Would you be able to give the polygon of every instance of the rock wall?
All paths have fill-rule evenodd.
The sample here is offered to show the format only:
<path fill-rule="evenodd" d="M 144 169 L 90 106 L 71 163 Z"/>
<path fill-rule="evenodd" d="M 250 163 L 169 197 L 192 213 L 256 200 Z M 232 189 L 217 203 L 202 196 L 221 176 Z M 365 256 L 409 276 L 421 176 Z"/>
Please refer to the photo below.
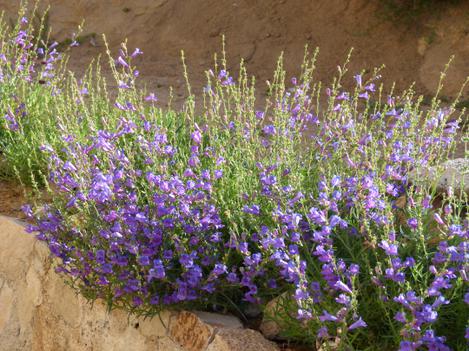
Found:
<path fill-rule="evenodd" d="M 116 310 L 108 313 L 104 305 L 98 302 L 92 306 L 64 283 L 62 278 L 54 272 L 47 248 L 30 234 L 25 233 L 23 224 L 10 218 L 0 216 L 0 351 L 205 351 L 277 351 L 278 347 L 273 343 L 264 339 L 259 332 L 243 328 L 242 324 L 234 317 L 201 312 L 163 312 L 161 318 L 145 319 L 130 318 L 124 311 Z"/>
<path fill-rule="evenodd" d="M 204 70 L 212 67 L 213 54 L 221 49 L 221 35 L 225 36 L 229 70 L 235 71 L 241 57 L 245 60 L 250 73 L 256 75 L 259 84 L 272 77 L 278 56 L 284 51 L 286 69 L 289 76 L 298 74 L 306 43 L 311 48 L 319 47 L 320 51 L 315 78 L 328 84 L 337 72 L 337 65 L 342 65 L 351 47 L 355 48 L 349 65 L 350 75 L 385 64 L 382 78 L 388 89 L 394 80 L 400 90 L 415 81 L 417 91 L 428 94 L 435 92 L 441 71 L 453 53 L 456 57 L 448 72 L 447 79 L 442 94 L 455 97 L 469 71 L 469 1 L 433 1 L 430 8 L 411 20 L 397 16 L 386 4 L 392 1 L 348 0 L 290 0 L 264 1 L 242 0 L 72 0 L 40 0 L 41 11 L 50 6 L 49 24 L 53 40 L 61 41 L 70 37 L 84 20 L 82 37 L 96 33 L 94 40 L 85 40 L 82 46 L 73 50 L 72 65 L 78 70 L 104 50 L 101 34 L 105 33 L 113 53 L 126 37 L 131 48 L 138 47 L 145 52 L 138 63 L 146 83 L 157 91 L 160 97 L 170 84 L 181 94 L 186 94 L 181 64 L 181 50 L 184 50 L 193 88 L 201 88 L 205 83 Z M 14 20 L 20 1 L 0 0 L 0 11 L 5 9 L 7 18 Z M 463 99 L 469 99 L 467 90 Z"/>

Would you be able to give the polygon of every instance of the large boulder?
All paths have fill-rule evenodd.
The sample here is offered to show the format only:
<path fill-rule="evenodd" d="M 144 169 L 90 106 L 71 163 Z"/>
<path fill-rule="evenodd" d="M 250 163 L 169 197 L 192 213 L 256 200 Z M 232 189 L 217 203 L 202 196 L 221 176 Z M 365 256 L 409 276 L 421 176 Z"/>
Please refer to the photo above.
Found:
<path fill-rule="evenodd" d="M 47 248 L 32 235 L 25 232 L 23 223 L 0 215 L 0 351 L 161 351 L 279 351 L 278 346 L 264 339 L 259 332 L 243 328 L 242 324 L 235 317 L 202 312 L 163 312 L 159 318 L 145 319 L 135 318 L 120 310 L 108 311 L 103 303 L 96 301 L 92 306 L 82 297 L 74 292 L 53 269 L 53 264 Z"/>

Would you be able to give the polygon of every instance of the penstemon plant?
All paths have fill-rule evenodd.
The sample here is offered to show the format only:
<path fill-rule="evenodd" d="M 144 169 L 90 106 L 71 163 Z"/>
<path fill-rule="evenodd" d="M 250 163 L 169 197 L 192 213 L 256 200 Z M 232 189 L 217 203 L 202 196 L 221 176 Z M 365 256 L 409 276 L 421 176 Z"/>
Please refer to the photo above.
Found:
<path fill-rule="evenodd" d="M 11 34 L 2 26 L 0 71 L 1 105 L 5 113 L 0 129 L 0 143 L 7 175 L 18 174 L 21 180 L 43 188 L 50 194 L 23 208 L 31 221 L 30 228 L 58 259 L 56 269 L 88 299 L 102 299 L 112 308 L 122 308 L 130 312 L 152 317 L 165 308 L 225 308 L 240 315 L 249 304 L 263 305 L 276 296 L 283 296 L 283 310 L 270 317 L 282 325 L 282 338 L 331 349 L 463 350 L 468 344 L 468 254 L 469 224 L 466 193 L 453 189 L 439 196 L 434 185 L 411 176 L 413 171 L 434 166 L 448 157 L 458 138 L 459 123 L 464 114 L 455 105 L 441 106 L 437 95 L 427 107 L 411 88 L 399 94 L 385 92 L 377 69 L 371 74 L 355 74 L 350 85 L 346 63 L 329 89 L 313 80 L 316 55 L 306 52 L 301 75 L 287 83 L 280 59 L 265 101 L 256 101 L 255 82 L 241 65 L 237 78 L 230 74 L 223 56 L 207 74 L 207 83 L 200 101 L 191 93 L 182 112 L 159 106 L 156 95 L 137 85 L 138 71 L 134 63 L 143 52 L 122 47 L 117 58 L 109 61 L 118 89 L 111 95 L 98 67 L 79 80 L 58 62 L 60 54 L 51 46 L 35 44 L 24 17 Z"/>

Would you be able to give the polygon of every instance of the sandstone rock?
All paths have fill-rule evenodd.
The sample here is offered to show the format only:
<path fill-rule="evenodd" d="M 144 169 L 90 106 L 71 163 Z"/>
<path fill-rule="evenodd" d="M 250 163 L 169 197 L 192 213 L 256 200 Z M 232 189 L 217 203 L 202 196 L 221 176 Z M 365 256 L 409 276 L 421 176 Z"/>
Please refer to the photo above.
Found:
<path fill-rule="evenodd" d="M 212 341 L 206 350 L 207 351 L 236 351 L 240 350 L 245 351 L 280 351 L 278 345 L 265 339 L 262 334 L 254 330 L 248 329 L 226 329 L 226 328 L 218 331 L 215 335 Z"/>
<path fill-rule="evenodd" d="M 279 324 L 278 317 L 286 314 L 286 306 L 293 301 L 289 298 L 288 293 L 283 293 L 272 300 L 267 304 L 265 309 L 263 318 L 261 323 L 259 329 L 262 333 L 267 339 L 279 339 L 283 327 Z"/>
<path fill-rule="evenodd" d="M 419 169 L 416 169 L 410 173 L 410 180 L 414 182 L 423 182 L 436 185 L 438 191 L 443 192 L 447 192 L 451 186 L 456 193 L 462 190 L 468 194 L 469 194 L 469 159 L 463 158 L 459 158 L 457 159 L 449 160 L 436 167 L 431 167 Z"/>
<path fill-rule="evenodd" d="M 207 323 L 195 313 L 187 312 L 181 312 L 170 325 L 169 333 L 172 339 L 188 351 L 202 351 L 206 349 L 213 337 L 215 327 Z"/>
<path fill-rule="evenodd" d="M 236 351 L 240 350 L 247 351 L 278 351 L 279 349 L 277 345 L 265 339 L 260 332 L 249 329 L 245 329 L 237 318 L 230 316 L 204 312 L 180 312 L 178 315 L 172 318 L 169 329 L 169 334 L 172 340 L 178 343 L 184 350 L 191 351 Z"/>

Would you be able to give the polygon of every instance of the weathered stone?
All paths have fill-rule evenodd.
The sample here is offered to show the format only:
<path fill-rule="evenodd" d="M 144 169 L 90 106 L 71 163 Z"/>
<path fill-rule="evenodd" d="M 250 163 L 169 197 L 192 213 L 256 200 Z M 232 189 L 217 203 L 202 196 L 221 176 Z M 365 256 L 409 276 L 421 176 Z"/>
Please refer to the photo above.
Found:
<path fill-rule="evenodd" d="M 213 328 L 200 320 L 194 313 L 186 312 L 181 312 L 174 321 L 171 322 L 169 333 L 172 340 L 188 351 L 200 351 L 205 350 L 212 338 L 213 334 Z"/>
<path fill-rule="evenodd" d="M 238 319 L 232 316 L 222 315 L 204 312 L 192 312 L 182 311 L 171 321 L 169 329 L 169 334 L 171 338 L 187 351 L 200 351 L 205 350 L 214 337 L 217 330 L 222 329 L 234 330 L 242 328 L 242 325 Z"/>
<path fill-rule="evenodd" d="M 416 169 L 410 173 L 410 180 L 415 183 L 423 182 L 429 184 L 435 185 L 438 191 L 443 192 L 447 192 L 450 187 L 456 192 L 462 190 L 469 194 L 469 159 L 463 158 L 449 160 L 436 167 L 432 167 Z"/>
<path fill-rule="evenodd" d="M 185 311 L 180 313 L 172 319 L 170 323 L 169 334 L 173 341 L 177 342 L 185 351 L 278 351 L 279 349 L 276 344 L 265 339 L 260 332 L 249 329 L 245 329 L 237 318 L 230 316 L 204 312 L 187 312 Z"/>
<path fill-rule="evenodd" d="M 282 327 L 279 323 L 276 317 L 286 313 L 285 304 L 288 303 L 287 299 L 289 298 L 287 293 L 283 293 L 270 301 L 266 306 L 261 324 L 260 323 L 259 329 L 266 338 L 271 339 L 278 339 L 280 334 L 282 330 Z"/>
<path fill-rule="evenodd" d="M 278 351 L 281 349 L 274 342 L 266 340 L 260 332 L 250 329 L 222 329 L 217 331 L 212 341 L 205 351 Z"/>

